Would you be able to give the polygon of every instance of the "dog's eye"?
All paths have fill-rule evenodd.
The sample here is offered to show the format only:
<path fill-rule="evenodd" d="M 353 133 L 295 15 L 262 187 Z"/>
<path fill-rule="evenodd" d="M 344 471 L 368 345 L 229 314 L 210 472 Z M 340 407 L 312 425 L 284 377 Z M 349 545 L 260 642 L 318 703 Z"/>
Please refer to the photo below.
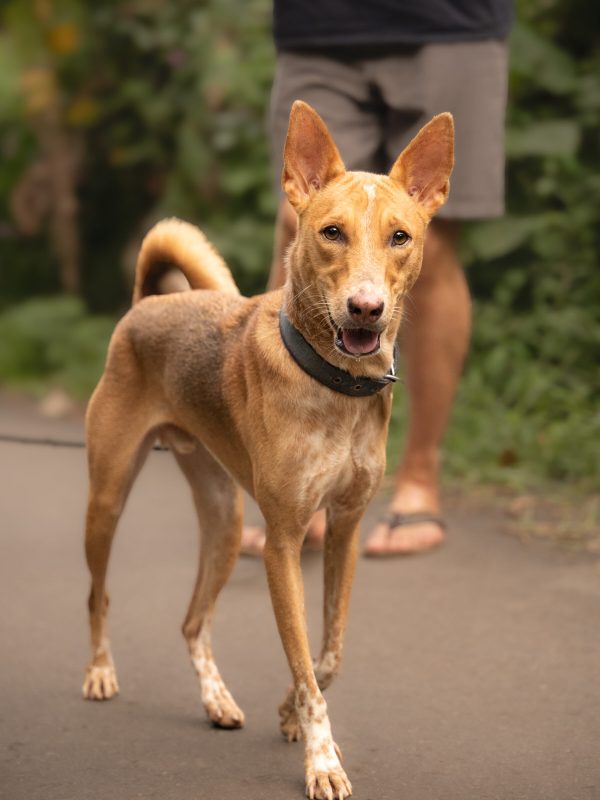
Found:
<path fill-rule="evenodd" d="M 321 232 L 323 236 L 327 239 L 331 241 L 336 241 L 340 239 L 342 235 L 340 229 L 336 226 L 331 225 L 324 228 Z"/>
<path fill-rule="evenodd" d="M 392 246 L 401 246 L 405 244 L 410 240 L 410 237 L 405 231 L 399 230 L 395 231 L 392 237 Z"/>

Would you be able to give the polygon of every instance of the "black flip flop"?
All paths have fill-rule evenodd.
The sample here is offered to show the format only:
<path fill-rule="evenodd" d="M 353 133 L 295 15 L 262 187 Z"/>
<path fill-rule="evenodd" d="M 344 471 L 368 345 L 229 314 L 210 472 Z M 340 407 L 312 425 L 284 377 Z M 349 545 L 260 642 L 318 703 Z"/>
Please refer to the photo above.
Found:
<path fill-rule="evenodd" d="M 431 512 L 425 511 L 408 513 L 400 512 L 390 512 L 380 519 L 382 522 L 388 525 L 390 533 L 396 528 L 424 523 L 433 523 L 439 526 L 442 531 L 445 531 L 447 527 L 445 522 L 442 517 Z M 401 557 L 413 555 L 431 550 L 438 546 L 437 543 L 429 547 L 420 550 L 403 552 L 363 552 L 363 556 L 369 558 L 380 558 Z"/>

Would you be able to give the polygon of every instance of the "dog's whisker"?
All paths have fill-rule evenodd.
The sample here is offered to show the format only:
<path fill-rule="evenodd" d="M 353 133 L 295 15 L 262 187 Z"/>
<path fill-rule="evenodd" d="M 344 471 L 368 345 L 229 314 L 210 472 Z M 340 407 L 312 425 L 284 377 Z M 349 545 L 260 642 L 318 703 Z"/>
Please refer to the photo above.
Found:
<path fill-rule="evenodd" d="M 404 296 L 404 298 L 412 307 L 414 309 L 416 305 L 413 297 L 411 293 L 407 292 Z"/>
<path fill-rule="evenodd" d="M 292 298 L 292 302 L 295 302 L 301 295 L 309 290 L 313 285 L 312 283 L 308 283 L 307 286 L 302 289 L 295 294 Z"/>

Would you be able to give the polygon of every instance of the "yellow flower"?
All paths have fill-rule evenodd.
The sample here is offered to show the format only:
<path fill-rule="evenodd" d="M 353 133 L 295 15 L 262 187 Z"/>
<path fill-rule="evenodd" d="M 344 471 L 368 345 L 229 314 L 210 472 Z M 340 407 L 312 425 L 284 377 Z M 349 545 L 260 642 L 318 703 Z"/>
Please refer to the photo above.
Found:
<path fill-rule="evenodd" d="M 20 81 L 25 99 L 26 108 L 28 113 L 33 115 L 44 111 L 54 102 L 56 94 L 56 86 L 53 75 L 50 70 L 43 68 L 31 68 L 24 71 L 21 75 Z"/>
<path fill-rule="evenodd" d="M 99 111 L 97 103 L 92 99 L 88 97 L 79 97 L 71 104 L 67 110 L 66 117 L 68 123 L 77 127 L 84 127 L 91 124 L 97 119 Z"/>
<path fill-rule="evenodd" d="M 80 41 L 79 29 L 74 23 L 63 23 L 55 26 L 48 32 L 48 44 L 51 50 L 61 55 L 67 55 L 78 49 Z"/>

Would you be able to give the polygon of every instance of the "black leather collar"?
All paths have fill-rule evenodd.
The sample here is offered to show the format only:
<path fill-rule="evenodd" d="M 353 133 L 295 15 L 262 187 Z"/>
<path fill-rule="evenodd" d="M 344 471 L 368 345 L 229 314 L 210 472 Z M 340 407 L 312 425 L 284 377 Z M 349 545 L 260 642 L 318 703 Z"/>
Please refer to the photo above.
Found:
<path fill-rule="evenodd" d="M 370 378 L 365 376 L 357 377 L 331 364 L 321 357 L 293 325 L 282 308 L 279 315 L 280 329 L 282 339 L 289 353 L 299 366 L 308 374 L 322 384 L 335 391 L 351 396 L 361 397 L 375 394 L 398 379 L 394 373 L 394 364 L 392 364 L 389 373 L 377 379 Z"/>

